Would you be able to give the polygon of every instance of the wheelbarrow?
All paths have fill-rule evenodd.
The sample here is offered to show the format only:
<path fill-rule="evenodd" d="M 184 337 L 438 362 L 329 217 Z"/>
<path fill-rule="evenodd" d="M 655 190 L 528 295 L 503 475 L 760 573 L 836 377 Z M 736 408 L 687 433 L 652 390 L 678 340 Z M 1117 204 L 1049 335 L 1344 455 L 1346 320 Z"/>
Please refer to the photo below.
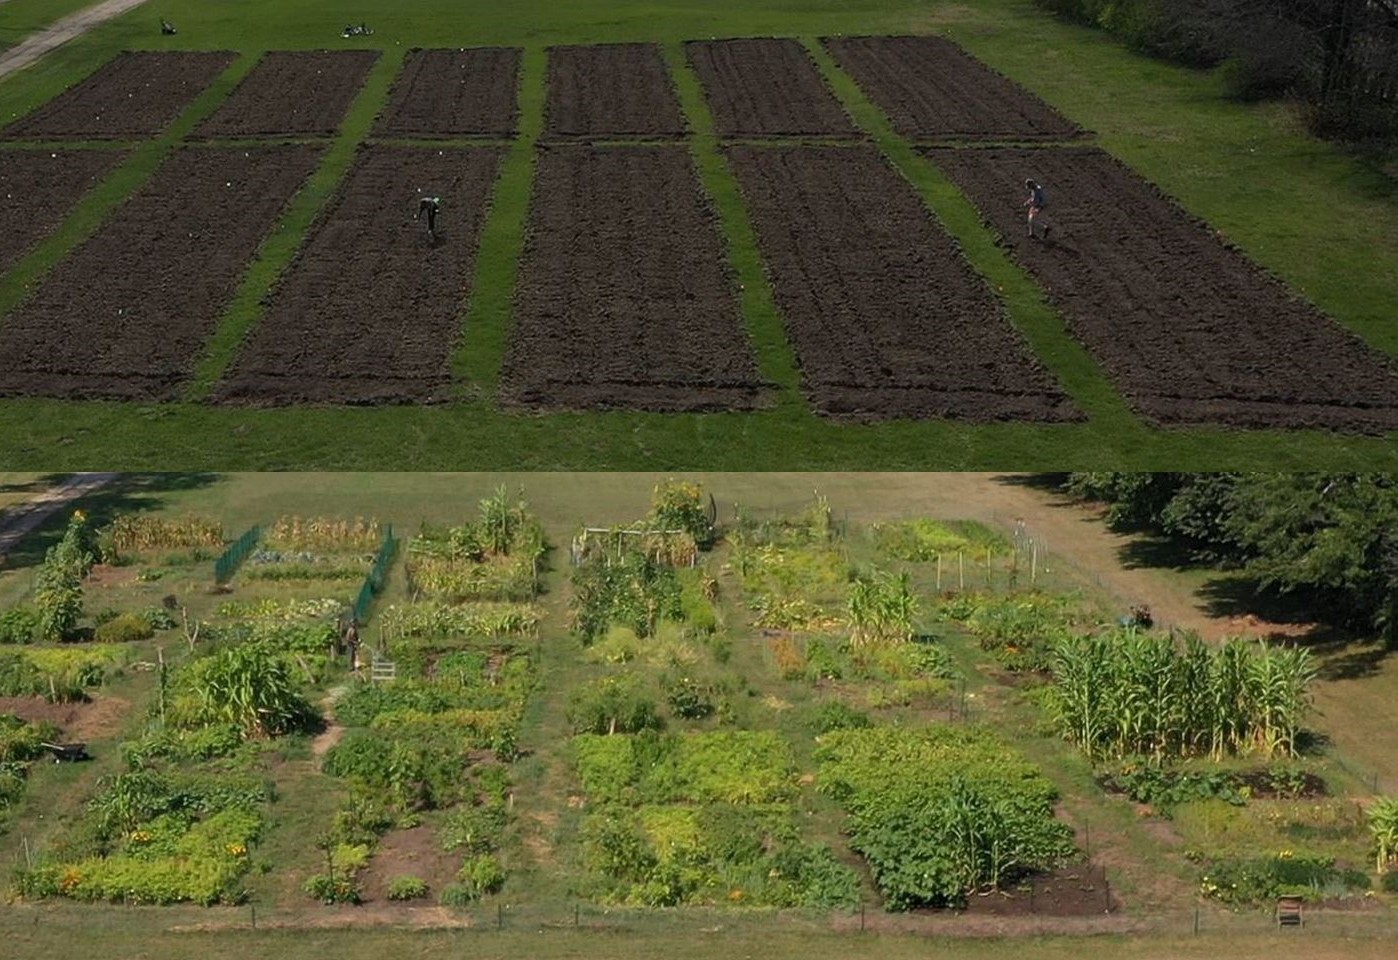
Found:
<path fill-rule="evenodd" d="M 50 751 L 56 762 L 73 762 L 91 759 L 86 749 L 86 742 L 58 743 L 41 742 L 41 746 Z"/>

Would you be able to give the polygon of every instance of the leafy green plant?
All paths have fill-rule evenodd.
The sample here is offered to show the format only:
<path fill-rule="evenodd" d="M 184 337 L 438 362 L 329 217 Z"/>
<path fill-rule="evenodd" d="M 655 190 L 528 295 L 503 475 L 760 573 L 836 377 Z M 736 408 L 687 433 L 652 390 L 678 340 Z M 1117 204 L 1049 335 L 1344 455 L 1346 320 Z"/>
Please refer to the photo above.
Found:
<path fill-rule="evenodd" d="M 467 890 L 473 900 L 497 892 L 504 886 L 506 878 L 505 872 L 496 857 L 491 854 L 480 854 L 467 859 L 456 875 L 457 882 Z"/>
<path fill-rule="evenodd" d="M 655 702 L 644 682 L 635 674 L 623 673 L 594 680 L 576 689 L 570 697 L 567 710 L 568 720 L 574 732 L 604 734 L 633 733 L 641 730 L 658 728 L 661 722 L 657 712 Z"/>
<path fill-rule="evenodd" d="M 26 607 L 14 607 L 0 614 L 0 645 L 32 644 L 38 637 L 41 627 L 40 617 L 37 611 Z"/>
<path fill-rule="evenodd" d="M 645 524 L 652 529 L 663 531 L 680 531 L 689 535 L 700 549 L 709 549 L 715 538 L 715 531 L 709 517 L 709 511 L 704 498 L 702 487 L 696 484 L 669 479 L 655 486 L 652 495 L 651 508 Z"/>
<path fill-rule="evenodd" d="M 154 628 L 142 613 L 121 613 L 96 627 L 93 638 L 99 642 L 110 643 L 122 643 L 142 641 L 154 636 Z"/>
<path fill-rule="evenodd" d="M 462 850 L 471 856 L 493 852 L 497 848 L 499 836 L 505 825 L 506 815 L 505 809 L 497 804 L 483 804 L 454 809 L 445 818 L 439 831 L 439 842 L 444 851 Z"/>
<path fill-rule="evenodd" d="M 1071 831 L 1053 817 L 1054 787 L 1036 768 L 985 731 L 974 728 L 935 727 L 924 730 L 877 727 L 837 730 L 822 736 L 816 756 L 820 765 L 819 788 L 845 806 L 850 815 L 847 827 L 853 848 L 866 857 L 889 910 L 902 910 L 926 904 L 957 904 L 977 890 L 1001 888 L 1034 871 L 1051 867 L 1072 852 Z"/>
<path fill-rule="evenodd" d="M 389 900 L 398 901 L 404 901 L 425 898 L 429 892 L 428 884 L 419 877 L 408 875 L 394 877 L 389 883 L 387 889 L 387 896 Z"/>
<path fill-rule="evenodd" d="M 357 904 L 362 901 L 362 895 L 354 878 L 350 876 L 335 876 L 328 874 L 317 874 L 310 877 L 303 885 L 303 890 L 312 898 L 328 905 L 342 903 Z"/>

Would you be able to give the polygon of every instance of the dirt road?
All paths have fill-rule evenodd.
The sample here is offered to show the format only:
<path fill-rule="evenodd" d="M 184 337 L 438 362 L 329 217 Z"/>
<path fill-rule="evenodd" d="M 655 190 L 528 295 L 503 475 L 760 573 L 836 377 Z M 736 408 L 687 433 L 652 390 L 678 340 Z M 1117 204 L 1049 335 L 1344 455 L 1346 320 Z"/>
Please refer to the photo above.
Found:
<path fill-rule="evenodd" d="M 24 68 L 60 45 L 85 33 L 93 27 L 122 14 L 142 4 L 146 0 L 107 0 L 78 11 L 31 35 L 0 54 L 0 79 Z"/>

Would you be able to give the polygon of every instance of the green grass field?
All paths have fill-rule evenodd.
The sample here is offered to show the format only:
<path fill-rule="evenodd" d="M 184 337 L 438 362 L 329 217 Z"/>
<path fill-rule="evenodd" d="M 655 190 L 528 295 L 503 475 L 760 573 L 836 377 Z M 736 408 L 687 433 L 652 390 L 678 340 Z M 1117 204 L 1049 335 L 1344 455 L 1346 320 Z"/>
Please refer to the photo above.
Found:
<path fill-rule="evenodd" d="M 260 469 L 335 468 L 615 469 L 688 467 L 761 469 L 1064 468 L 1217 469 L 1242 463 L 1282 468 L 1320 463 L 1373 467 L 1398 463 L 1392 440 L 1308 432 L 1151 429 L 1136 418 L 1025 274 L 1006 259 L 960 192 L 893 134 L 885 119 L 818 49 L 813 51 L 842 100 L 963 245 L 975 267 L 1000 289 L 1011 318 L 1091 419 L 1084 424 L 1051 426 L 902 422 L 854 426 L 825 422 L 812 413 L 799 392 L 796 363 L 776 315 L 737 187 L 718 153 L 696 80 L 683 63 L 680 40 L 713 36 L 792 35 L 808 40 L 828 33 L 943 32 L 1099 134 L 1100 143 L 1174 196 L 1380 351 L 1398 355 L 1398 331 L 1388 321 L 1398 294 L 1398 183 L 1371 162 L 1307 137 L 1284 106 L 1242 106 L 1222 99 L 1218 77 L 1136 57 L 1100 33 L 1054 21 L 1027 0 L 910 3 L 899 0 L 714 2 L 699 6 L 588 0 L 562 6 L 530 0 L 505 6 L 421 0 L 389 9 L 369 3 L 153 0 L 0 83 L 0 118 L 10 118 L 52 97 L 119 49 L 153 47 L 234 49 L 245 55 L 162 137 L 143 146 L 48 240 L 0 281 L 0 313 L 8 310 L 71 247 L 91 232 L 267 49 L 373 44 L 386 50 L 319 171 L 296 199 L 244 277 L 182 403 L 156 405 L 14 399 L 0 401 L 0 455 L 10 466 L 163 468 L 177 450 L 181 467 Z M 654 39 L 665 44 L 695 136 L 691 143 L 728 240 L 730 261 L 744 289 L 743 311 L 763 373 L 779 387 L 773 409 L 749 414 L 673 415 L 630 413 L 519 415 L 501 413 L 491 401 L 506 337 L 543 97 L 544 47 L 551 43 Z M 471 300 L 461 307 L 462 343 L 452 367 L 464 382 L 460 401 L 440 408 L 222 410 L 198 402 L 261 313 L 260 299 L 286 263 L 380 108 L 401 55 L 409 46 L 513 44 L 527 48 L 522 89 L 523 134 L 506 160 L 487 223 Z M 0 37 L 10 39 L 51 16 L 30 0 L 0 4 Z M 366 40 L 342 41 L 339 27 L 364 20 L 376 31 Z M 177 38 L 159 37 L 160 16 L 179 25 Z"/>
<path fill-rule="evenodd" d="M 1135 805 L 1103 794 L 1078 751 L 1044 728 L 1038 707 L 998 673 L 972 637 L 942 625 L 933 628 L 966 679 L 973 714 L 1040 765 L 1062 793 L 1059 816 L 1087 831 L 1085 845 L 1106 868 L 1125 909 L 1105 922 L 1086 916 L 1044 926 L 979 917 L 887 915 L 870 902 L 864 932 L 860 915 L 720 907 L 616 908 L 577 899 L 568 888 L 577 876 L 573 774 L 568 765 L 567 692 L 612 668 L 587 660 L 565 624 L 570 572 L 565 549 L 555 549 L 540 603 L 545 617 L 537 647 L 541 687 L 531 696 L 520 739 L 528 754 L 513 765 L 514 818 L 503 851 L 511 878 L 503 892 L 463 911 L 376 902 L 357 908 L 316 905 L 298 891 L 300 879 L 317 868 L 309 841 L 341 801 L 336 781 L 320 772 L 300 739 L 268 773 L 279 786 L 271 828 L 256 853 L 271 869 L 248 878 L 252 901 L 241 906 L 156 908 L 50 901 L 7 904 L 0 912 L 7 957 L 66 958 L 102 951 L 115 956 L 334 956 L 643 957 L 908 957 L 946 954 L 976 960 L 1016 954 L 1032 960 L 1099 954 L 1137 960 L 1215 956 L 1376 960 L 1390 950 L 1395 920 L 1388 895 L 1369 909 L 1315 912 L 1304 930 L 1279 936 L 1266 909 L 1230 910 L 1195 897 L 1198 869 L 1169 838 L 1176 831 L 1193 844 L 1183 815 L 1172 822 L 1142 816 Z M 171 474 L 127 477 L 81 504 L 97 524 L 133 510 L 174 519 L 196 514 L 221 521 L 227 536 L 285 514 L 377 517 L 407 536 L 422 522 L 459 523 L 501 482 L 521 491 L 557 546 L 582 524 L 614 524 L 643 515 L 658 475 Z M 1004 534 L 1015 515 L 1037 531 L 1057 509 L 1041 493 L 1006 501 L 1002 479 L 913 475 L 714 474 L 689 476 L 714 495 L 725 518 L 741 503 L 757 516 L 796 514 L 816 489 L 827 496 L 851 561 L 873 560 L 867 525 L 899 517 L 977 518 Z M 147 724 L 156 684 L 151 672 L 128 671 L 99 696 L 128 703 L 88 739 L 95 759 L 91 764 L 36 764 L 20 807 L 0 835 L 0 876 L 22 863 L 24 842 L 44 849 L 77 818 L 100 776 L 121 769 L 119 743 Z M 855 681 L 830 688 L 780 676 L 744 610 L 730 542 L 703 561 L 715 573 L 733 654 L 721 667 L 755 691 L 735 705 L 739 728 L 775 730 L 796 745 L 803 770 L 810 764 L 810 732 L 799 717 L 816 702 L 838 696 L 866 709 Z M 148 561 L 164 574 L 154 582 L 113 581 L 89 587 L 89 607 L 143 608 L 172 592 L 200 619 L 224 601 L 307 589 L 235 579 L 231 597 L 208 594 L 209 563 L 169 559 Z M 1356 680 L 1347 688 L 1357 710 L 1340 718 L 1322 712 L 1315 728 L 1388 743 L 1379 709 L 1391 700 L 1392 675 Z M 1038 586 L 1116 610 L 1125 600 L 1102 589 L 1101 570 L 1076 566 L 1067 555 L 1041 555 Z M 63 526 L 60 515 L 0 571 L 0 610 L 10 607 L 32 584 L 32 564 Z M 840 845 L 840 814 L 831 799 L 809 789 L 800 801 L 811 836 Z M 1305 759 L 1346 803 L 1367 795 L 1366 785 L 1343 773 L 1328 750 Z M 911 724 L 941 723 L 940 709 L 871 705 L 881 719 Z M 140 660 L 159 642 L 174 663 L 185 657 L 179 630 L 133 648 Z M 378 609 L 405 599 L 404 568 L 398 561 Z M 1235 843 L 1275 844 L 1275 830 L 1229 819 L 1259 832 Z M 925 563 L 913 572 L 921 595 L 931 594 L 931 571 Z M 28 484 L 30 477 L 5 475 L 5 486 Z"/>

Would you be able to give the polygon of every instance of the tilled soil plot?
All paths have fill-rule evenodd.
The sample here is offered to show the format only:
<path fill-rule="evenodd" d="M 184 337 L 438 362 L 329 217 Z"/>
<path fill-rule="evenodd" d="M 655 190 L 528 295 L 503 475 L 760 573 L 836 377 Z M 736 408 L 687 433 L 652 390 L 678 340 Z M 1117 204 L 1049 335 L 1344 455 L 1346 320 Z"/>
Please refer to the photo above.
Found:
<path fill-rule="evenodd" d="M 544 134 L 546 138 L 639 137 L 679 138 L 687 131 L 674 86 L 666 68 L 659 46 L 648 42 L 583 46 L 559 46 L 549 48 Z"/>
<path fill-rule="evenodd" d="M 802 372 L 805 390 L 817 411 L 828 416 L 866 419 L 951 417 L 979 422 L 1005 420 L 1058 421 L 1081 418 L 1006 318 L 994 296 L 910 186 L 870 147 L 732 147 L 726 150 L 756 229 L 761 253 Z"/>
<path fill-rule="evenodd" d="M 266 313 L 216 396 L 223 401 L 262 404 L 313 402 L 364 404 L 437 401 L 448 397 L 450 353 L 460 341 L 462 313 L 488 202 L 504 151 L 488 147 L 447 149 L 377 145 L 363 148 L 348 175 L 274 293 Z M 413 220 L 420 189 L 442 199 L 437 241 L 429 239 L 424 224 Z"/>
<path fill-rule="evenodd" d="M 1085 345 L 1139 414 L 1163 424 L 1224 424 L 1247 427 L 1328 428 L 1371 432 L 1398 429 L 1398 366 L 1307 303 L 1129 169 L 1099 149 L 1073 149 L 934 149 L 925 153 L 972 199 L 1014 258 L 1033 274 L 1064 315 L 1073 335 Z M 1039 180 L 1046 187 L 1051 241 L 1028 240 L 1022 204 L 1026 176 Z"/>
<path fill-rule="evenodd" d="M 937 36 L 824 38 L 822 42 L 843 70 L 850 73 L 869 98 L 889 116 L 899 135 L 916 139 L 1016 140 L 1065 139 L 1082 135 L 1082 129 L 1019 85 L 985 65 L 948 40 Z"/>
<path fill-rule="evenodd" d="M 623 408 L 669 411 L 747 409 L 760 405 L 765 393 L 744 329 L 734 287 L 726 271 L 717 217 L 708 206 L 686 147 L 678 146 L 592 148 L 574 145 L 540 153 L 525 249 L 516 290 L 515 318 L 502 377 L 502 398 L 528 407 L 576 409 Z"/>
<path fill-rule="evenodd" d="M 691 41 L 684 44 L 688 60 L 700 79 L 719 135 L 730 137 L 809 136 L 856 138 L 862 135 L 836 99 L 801 43 L 788 37 L 710 41 Z"/>
<path fill-rule="evenodd" d="M 124 150 L 37 150 L 21 149 L 0 151 L 0 273 L 4 272 L 43 239 L 54 232 L 87 192 L 128 155 Z"/>
<path fill-rule="evenodd" d="M 230 94 L 227 100 L 195 129 L 195 136 L 210 138 L 264 136 L 329 136 L 335 133 L 381 52 L 374 50 L 343 50 L 339 51 L 274 51 L 267 53 Z"/>
<path fill-rule="evenodd" d="M 171 399 L 187 378 L 257 248 L 322 156 L 321 147 L 279 146 L 244 149 L 188 148 L 175 151 L 145 184 L 90 238 L 59 263 L 36 291 L 0 324 L 0 393 L 83 398 Z"/>
<path fill-rule="evenodd" d="M 392 89 L 387 107 L 376 122 L 373 135 L 381 137 L 404 137 L 513 136 L 517 133 L 519 112 L 517 98 L 522 56 L 519 48 L 474 48 L 470 49 L 417 49 L 409 52 Z"/>
<path fill-rule="evenodd" d="M 231 64 L 237 55 L 231 52 L 124 52 L 82 81 L 4 129 L 0 138 L 42 140 L 75 139 L 113 139 L 153 136 L 161 132 Z"/>

